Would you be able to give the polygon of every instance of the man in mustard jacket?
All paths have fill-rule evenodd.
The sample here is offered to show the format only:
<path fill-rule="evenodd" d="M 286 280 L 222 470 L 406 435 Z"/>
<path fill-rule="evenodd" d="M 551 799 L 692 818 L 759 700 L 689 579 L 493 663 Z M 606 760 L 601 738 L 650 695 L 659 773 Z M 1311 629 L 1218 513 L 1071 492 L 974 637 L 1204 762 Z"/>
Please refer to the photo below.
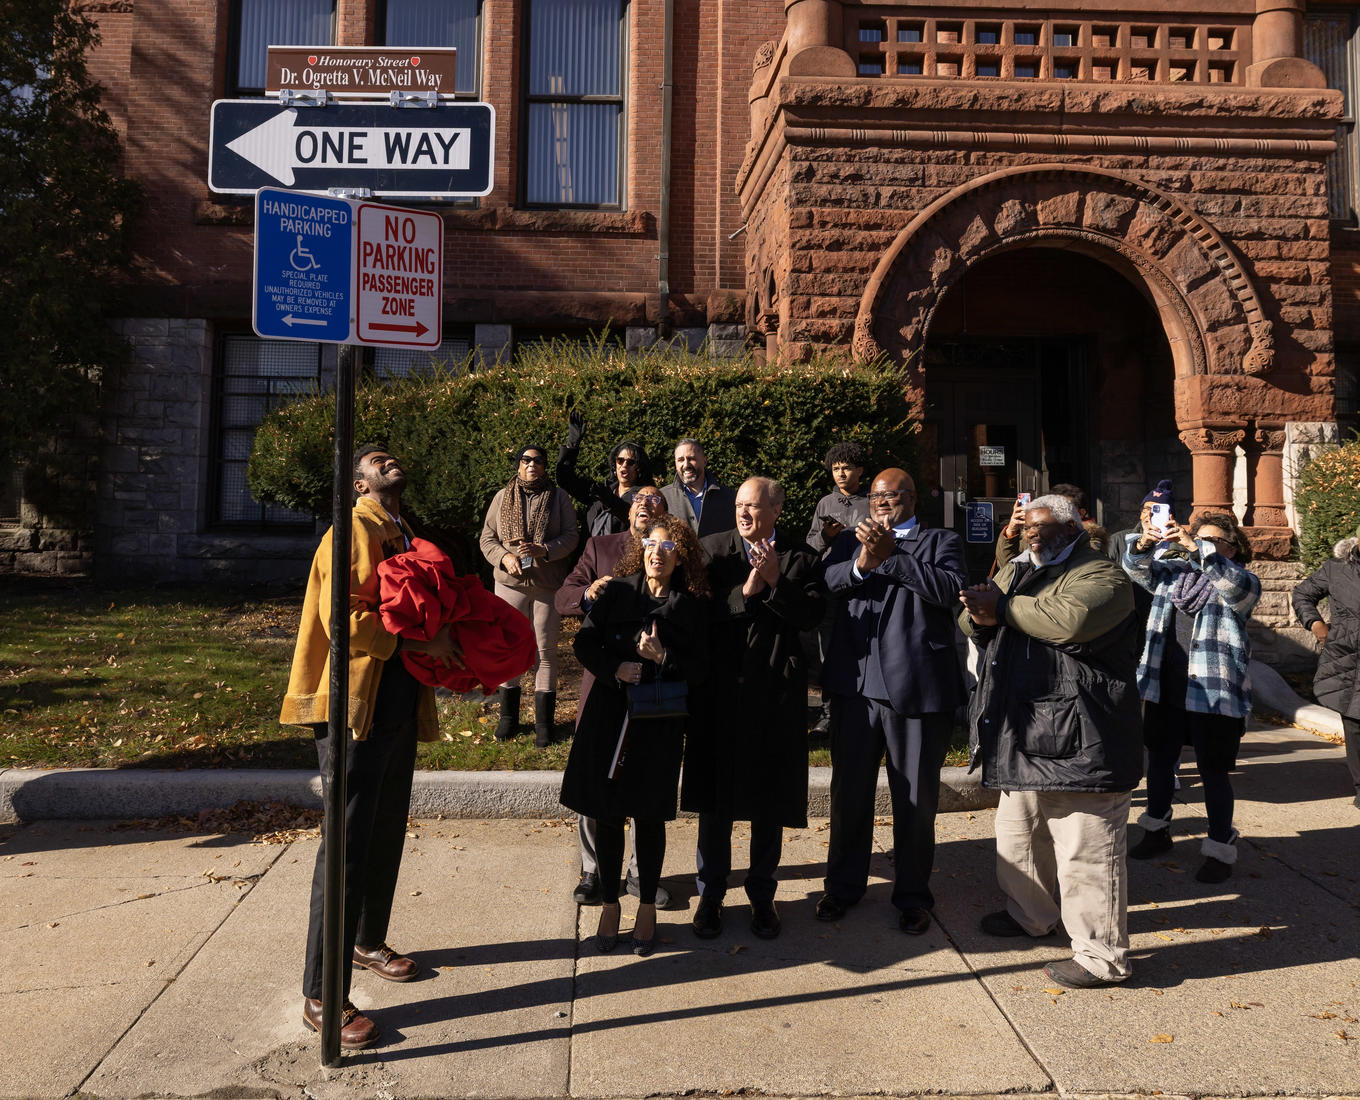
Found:
<path fill-rule="evenodd" d="M 404 843 L 417 741 L 437 739 L 433 688 L 420 685 L 395 658 L 401 648 L 452 660 L 457 658 L 446 627 L 428 643 L 400 638 L 385 631 L 379 613 L 378 563 L 410 548 L 410 529 L 399 514 L 406 477 L 398 461 L 380 447 L 366 445 L 356 454 L 349 585 L 349 690 L 347 724 L 353 736 L 346 758 L 346 808 L 344 917 L 345 951 L 355 966 L 367 968 L 386 980 L 405 981 L 417 976 L 418 966 L 386 945 L 387 931 Z M 311 566 L 281 723 L 308 726 L 313 732 L 324 784 L 330 747 L 328 735 L 332 530 L 325 534 Z M 314 869 L 304 975 L 303 1024 L 319 1032 L 321 1017 L 325 846 L 322 842 Z M 345 1003 L 341 1031 L 341 1048 L 356 1049 L 372 1045 L 380 1037 L 377 1026 L 348 1000 L 351 967 L 344 968 Z"/>

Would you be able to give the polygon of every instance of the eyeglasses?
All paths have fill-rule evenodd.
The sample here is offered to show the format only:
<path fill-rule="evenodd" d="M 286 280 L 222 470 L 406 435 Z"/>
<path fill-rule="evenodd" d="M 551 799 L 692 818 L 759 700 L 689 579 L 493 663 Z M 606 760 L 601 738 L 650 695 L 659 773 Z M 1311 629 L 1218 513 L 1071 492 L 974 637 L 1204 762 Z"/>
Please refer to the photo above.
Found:
<path fill-rule="evenodd" d="M 617 457 L 615 460 L 615 465 L 626 466 L 636 466 L 638 461 L 634 458 Z"/>
<path fill-rule="evenodd" d="M 903 490 L 871 492 L 868 497 L 870 502 L 882 502 L 893 503 L 904 497 L 915 496 L 913 490 Z"/>
<path fill-rule="evenodd" d="M 634 496 L 633 500 L 635 504 L 645 505 L 654 507 L 663 502 L 663 497 L 657 493 L 639 493 Z"/>
<path fill-rule="evenodd" d="M 539 455 L 522 455 L 519 460 L 521 465 L 545 465 L 545 459 Z"/>
<path fill-rule="evenodd" d="M 669 540 L 657 540 L 648 538 L 642 540 L 642 545 L 644 549 L 649 550 L 659 549 L 666 553 L 673 552 L 676 548 L 676 542 Z"/>

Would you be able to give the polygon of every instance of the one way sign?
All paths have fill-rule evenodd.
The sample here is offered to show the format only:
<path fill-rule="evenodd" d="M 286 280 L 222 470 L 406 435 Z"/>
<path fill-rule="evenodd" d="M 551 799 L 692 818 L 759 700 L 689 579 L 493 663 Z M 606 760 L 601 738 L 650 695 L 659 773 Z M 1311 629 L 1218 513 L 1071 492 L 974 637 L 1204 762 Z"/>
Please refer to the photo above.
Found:
<path fill-rule="evenodd" d="M 209 188 L 220 193 L 252 193 L 262 187 L 282 186 L 301 191 L 324 193 L 333 188 L 365 188 L 379 196 L 477 197 L 491 193 L 495 119 L 493 106 L 485 103 L 443 103 L 431 108 L 396 108 L 383 104 L 334 104 L 321 107 L 285 107 L 273 101 L 257 100 L 217 100 L 212 109 L 209 167 Z"/>

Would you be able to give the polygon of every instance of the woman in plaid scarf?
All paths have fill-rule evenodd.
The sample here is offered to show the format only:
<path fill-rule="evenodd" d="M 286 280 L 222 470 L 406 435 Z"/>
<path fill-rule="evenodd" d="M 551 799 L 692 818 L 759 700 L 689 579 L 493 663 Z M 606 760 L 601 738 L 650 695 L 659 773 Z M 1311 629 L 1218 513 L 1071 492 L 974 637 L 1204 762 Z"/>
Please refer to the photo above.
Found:
<path fill-rule="evenodd" d="M 1251 705 L 1248 666 L 1251 653 L 1246 624 L 1261 593 L 1260 580 L 1245 567 L 1251 549 L 1234 516 L 1226 513 L 1200 514 L 1188 533 L 1173 520 L 1154 531 L 1147 503 L 1141 517 L 1142 534 L 1128 536 L 1122 565 L 1131 578 L 1154 595 L 1146 642 L 1138 673 L 1139 692 L 1144 702 L 1144 740 L 1148 750 L 1147 809 L 1139 820 L 1145 835 L 1127 852 L 1130 859 L 1148 859 L 1172 849 L 1170 826 L 1175 767 L 1185 743 L 1194 747 L 1208 819 L 1208 834 L 1200 848 L 1205 858 L 1195 877 L 1203 883 L 1221 883 L 1230 876 L 1237 857 L 1233 819 L 1234 798 L 1230 778 Z M 1179 547 L 1187 556 L 1155 556 L 1153 552 L 1160 541 Z"/>

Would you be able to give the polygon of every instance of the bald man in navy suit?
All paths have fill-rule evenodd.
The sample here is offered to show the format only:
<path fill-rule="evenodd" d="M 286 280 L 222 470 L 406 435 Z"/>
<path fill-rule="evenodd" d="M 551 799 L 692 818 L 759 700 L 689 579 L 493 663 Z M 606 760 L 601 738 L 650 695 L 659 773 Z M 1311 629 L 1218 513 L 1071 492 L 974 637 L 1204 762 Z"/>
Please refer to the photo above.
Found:
<path fill-rule="evenodd" d="M 930 928 L 933 899 L 928 883 L 934 856 L 934 821 L 938 804 L 940 776 L 956 709 L 964 700 L 964 685 L 955 643 L 955 612 L 966 577 L 962 540 L 953 531 L 922 528 L 915 518 L 915 486 L 907 472 L 893 467 L 874 478 L 869 495 L 870 516 L 838 537 L 825 561 L 827 590 L 843 599 L 824 666 L 822 684 L 832 697 L 833 714 L 830 844 L 824 894 L 815 908 L 818 920 L 839 921 L 866 891 L 873 836 L 874 803 L 879 764 L 885 752 L 893 812 L 895 878 L 892 896 L 903 932 L 920 935 Z"/>

